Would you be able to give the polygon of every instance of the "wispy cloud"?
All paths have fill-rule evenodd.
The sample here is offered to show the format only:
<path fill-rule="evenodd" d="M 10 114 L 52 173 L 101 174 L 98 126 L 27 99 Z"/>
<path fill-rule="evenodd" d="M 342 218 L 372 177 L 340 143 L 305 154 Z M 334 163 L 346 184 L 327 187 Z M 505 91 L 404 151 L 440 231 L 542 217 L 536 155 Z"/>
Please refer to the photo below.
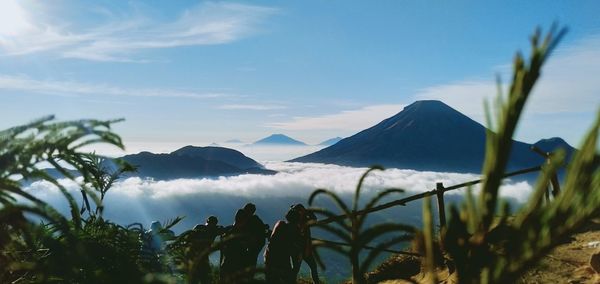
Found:
<path fill-rule="evenodd" d="M 267 17 L 275 13 L 277 9 L 265 7 L 221 2 L 206 2 L 186 10 L 176 19 L 169 21 L 159 21 L 145 15 L 132 14 L 122 19 L 111 19 L 110 23 L 83 29 L 75 29 L 79 24 L 63 20 L 59 23 L 43 17 L 34 17 L 32 9 L 26 2 L 9 0 L 0 6 L 11 9 L 5 13 L 12 15 L 8 24 L 14 24 L 12 29 L 0 29 L 0 47 L 4 55 L 20 55 L 43 52 L 50 52 L 62 57 L 99 61 L 145 61 L 134 55 L 137 50 L 169 48 L 184 46 L 213 45 L 230 43 L 254 34 L 259 31 L 258 25 Z M 34 7 L 39 9 L 45 7 Z"/>
<path fill-rule="evenodd" d="M 337 113 L 311 117 L 295 117 L 290 121 L 268 123 L 267 127 L 289 130 L 361 130 L 371 126 L 401 111 L 405 105 L 397 104 L 388 104 L 386 105 L 374 105 L 352 110 L 348 110 Z"/>
<path fill-rule="evenodd" d="M 559 50 L 550 58 L 536 87 L 526 110 L 530 114 L 546 114 L 572 112 L 580 113 L 585 112 L 595 112 L 600 105 L 600 84 L 598 84 L 598 74 L 600 74 L 600 36 L 594 36 L 578 42 L 571 46 Z M 497 87 L 492 73 L 489 80 L 465 80 L 423 89 L 415 95 L 415 99 L 436 99 L 441 100 L 462 112 L 479 120 L 483 119 L 483 102 L 485 98 L 492 103 L 497 93 Z M 501 75 L 506 80 L 510 79 L 506 73 Z M 506 90 L 506 85 L 502 86 Z M 508 68 L 499 68 L 504 70 Z"/>
<path fill-rule="evenodd" d="M 270 105 L 264 104 L 266 105 L 258 104 L 229 104 L 225 105 L 222 105 L 218 107 L 218 109 L 227 110 L 258 110 L 256 111 L 265 110 L 278 110 L 287 108 L 286 106 L 280 105 Z"/>
<path fill-rule="evenodd" d="M 20 76 L 0 75 L 0 90 L 17 91 L 54 95 L 100 95 L 123 96 L 146 97 L 173 97 L 197 99 L 207 99 L 229 97 L 235 97 L 235 95 L 217 92 L 206 92 L 206 93 L 182 90 L 172 89 L 126 88 L 102 84 L 94 84 L 70 81 L 42 80 L 33 79 L 25 76 Z"/>

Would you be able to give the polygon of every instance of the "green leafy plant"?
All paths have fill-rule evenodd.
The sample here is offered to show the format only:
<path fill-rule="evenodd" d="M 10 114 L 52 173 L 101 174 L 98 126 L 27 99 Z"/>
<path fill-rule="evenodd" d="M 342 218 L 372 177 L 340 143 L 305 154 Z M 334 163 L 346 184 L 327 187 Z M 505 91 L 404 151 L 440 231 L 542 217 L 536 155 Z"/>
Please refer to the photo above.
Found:
<path fill-rule="evenodd" d="M 95 193 L 99 194 L 99 198 L 100 204 L 96 204 L 95 210 L 92 209 L 88 200 L 86 191 L 82 191 L 83 205 L 80 212 L 82 214 L 87 211 L 92 216 L 102 216 L 103 207 L 102 203 L 107 192 L 112 186 L 123 174 L 136 171 L 136 167 L 120 159 L 110 159 L 96 155 L 94 152 L 89 154 L 83 154 L 84 161 L 89 172 L 87 179 L 87 183 L 83 186 L 88 186 L 93 189 Z"/>
<path fill-rule="evenodd" d="M 309 205 L 312 205 L 318 195 L 324 195 L 330 198 L 337 206 L 347 218 L 340 218 L 333 212 L 324 208 L 317 208 L 311 207 L 310 210 L 331 219 L 335 222 L 331 223 L 315 222 L 312 225 L 331 233 L 347 244 L 347 246 L 338 243 L 328 242 L 317 240 L 313 241 L 314 248 L 321 247 L 326 248 L 334 251 L 348 258 L 352 267 L 352 279 L 353 283 L 366 283 L 365 274 L 377 256 L 390 247 L 399 243 L 409 241 L 413 238 L 412 234 L 416 231 L 412 226 L 394 223 L 380 223 L 363 230 L 363 226 L 367 215 L 363 214 L 356 214 L 359 209 L 359 204 L 361 191 L 364 181 L 368 174 L 375 170 L 384 170 L 380 167 L 373 167 L 362 175 L 355 190 L 352 206 L 348 206 L 337 194 L 332 191 L 325 189 L 318 189 L 313 192 L 309 198 Z M 404 190 L 392 188 L 381 191 L 368 202 L 366 204 L 362 210 L 368 210 L 374 207 L 385 197 L 393 193 L 400 193 Z M 394 232 L 398 233 L 403 232 L 404 234 L 392 237 L 391 239 L 384 241 L 374 247 L 361 262 L 360 258 L 361 254 L 365 247 L 378 238 L 386 234 Z"/>
<path fill-rule="evenodd" d="M 22 126 L 11 128 L 0 133 L 0 283 L 24 282 L 133 283 L 142 281 L 149 272 L 144 263 L 140 248 L 140 230 L 123 227 L 101 218 L 102 200 L 110 187 L 120 174 L 131 169 L 128 165 L 120 163 L 113 173 L 102 167 L 104 159 L 94 154 L 84 153 L 82 147 L 96 143 L 106 143 L 123 148 L 120 137 L 111 131 L 110 126 L 117 121 L 84 120 L 67 122 L 52 122 L 53 117 L 47 117 Z M 42 180 L 55 185 L 69 203 L 69 218 L 62 215 L 55 209 L 22 188 L 22 182 Z M 51 169 L 78 183 L 82 196 L 82 210 L 66 187 L 50 174 Z M 40 168 L 42 162 L 52 166 L 50 170 Z M 40 224 L 37 218 L 45 221 Z M 88 211 L 87 219 L 83 214 Z"/>
<path fill-rule="evenodd" d="M 513 77 L 505 102 L 501 90 L 497 100 L 496 126 L 492 124 L 490 112 L 488 107 L 488 123 L 493 131 L 488 132 L 485 163 L 483 168 L 484 182 L 477 200 L 469 190 L 464 205 L 450 207 L 450 219 L 446 228 L 442 230 L 442 247 L 451 260 L 459 283 L 513 283 L 528 269 L 538 262 L 542 256 L 558 245 L 560 241 L 582 227 L 586 221 L 600 215 L 600 162 L 597 151 L 597 141 L 600 125 L 600 115 L 596 120 L 576 155 L 569 164 L 565 182 L 559 195 L 549 202 L 544 202 L 544 194 L 552 176 L 564 160 L 564 153 L 560 151 L 552 155 L 550 163 L 544 166 L 528 203 L 511 218 L 509 205 L 499 199 L 499 189 L 511 149 L 512 137 L 526 102 L 539 76 L 543 65 L 567 30 L 554 28 L 542 39 L 539 29 L 531 38 L 532 52 L 527 63 L 519 53 L 515 58 L 513 66 Z M 427 247 L 432 247 L 433 237 L 427 233 Z M 430 215 L 430 208 L 424 205 L 425 211 L 424 216 Z M 430 274 L 434 274 L 432 265 L 428 265 Z"/>

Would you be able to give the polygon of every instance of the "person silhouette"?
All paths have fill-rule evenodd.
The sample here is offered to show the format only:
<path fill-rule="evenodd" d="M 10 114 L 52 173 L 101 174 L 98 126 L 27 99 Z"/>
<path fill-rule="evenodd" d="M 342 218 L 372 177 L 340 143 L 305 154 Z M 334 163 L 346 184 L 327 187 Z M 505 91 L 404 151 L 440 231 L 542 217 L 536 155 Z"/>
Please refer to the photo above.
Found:
<path fill-rule="evenodd" d="M 211 270 L 209 258 L 213 243 L 217 236 L 223 234 L 225 230 L 222 226 L 218 226 L 218 220 L 216 216 L 209 216 L 206 220 L 205 224 L 202 225 L 198 224 L 192 230 L 190 239 L 192 254 L 193 255 L 196 267 L 193 269 L 197 275 L 199 282 L 203 284 L 208 283 L 212 283 L 211 274 Z"/>
<path fill-rule="evenodd" d="M 234 224 L 225 228 L 225 233 L 223 236 L 223 240 L 224 244 L 221 250 L 222 259 L 220 269 L 220 275 L 222 281 L 227 279 L 231 280 L 246 267 L 247 245 L 246 243 L 247 239 L 245 235 L 248 221 L 248 215 L 241 208 L 236 212 Z"/>
<path fill-rule="evenodd" d="M 316 261 L 314 255 L 314 250 L 312 246 L 312 238 L 310 228 L 310 222 L 313 222 L 317 220 L 316 215 L 312 212 L 308 210 L 301 204 L 292 205 L 292 209 L 298 211 L 299 219 L 297 223 L 299 231 L 300 237 L 299 250 L 298 255 L 295 259 L 299 263 L 294 266 L 298 269 L 293 272 L 297 274 L 299 271 L 302 261 L 306 262 L 310 269 L 311 273 L 311 277 L 314 284 L 319 284 L 320 282 L 318 274 L 318 270 Z"/>
<path fill-rule="evenodd" d="M 252 203 L 248 203 L 243 207 L 243 211 L 247 214 L 248 219 L 246 229 L 247 244 L 246 259 L 246 266 L 252 268 L 256 268 L 257 262 L 257 258 L 265 244 L 265 240 L 268 236 L 268 232 L 269 226 L 263 223 L 260 217 L 255 214 L 256 210 L 256 206 Z"/>
<path fill-rule="evenodd" d="M 300 216 L 298 210 L 290 208 L 285 217 L 286 221 L 281 220 L 276 223 L 274 227 L 264 254 L 266 283 L 281 284 L 296 283 L 297 273 L 293 273 L 299 269 L 297 266 L 300 262 L 296 261 L 300 248 L 301 238 L 299 233 L 298 224 Z"/>

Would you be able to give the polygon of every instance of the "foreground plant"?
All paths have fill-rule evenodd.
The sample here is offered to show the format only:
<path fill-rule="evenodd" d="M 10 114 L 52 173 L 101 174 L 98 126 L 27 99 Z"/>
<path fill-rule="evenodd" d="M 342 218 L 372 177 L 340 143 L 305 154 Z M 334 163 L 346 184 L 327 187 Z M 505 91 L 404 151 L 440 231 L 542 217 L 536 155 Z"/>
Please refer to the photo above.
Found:
<path fill-rule="evenodd" d="M 0 132 L 0 283 L 29 282 L 43 283 L 52 282 L 98 283 L 140 283 L 151 271 L 144 264 L 144 256 L 141 252 L 140 231 L 115 224 L 102 218 L 102 199 L 114 181 L 125 171 L 132 169 L 121 162 L 111 173 L 104 166 L 102 158 L 82 151 L 82 147 L 97 143 L 106 143 L 123 148 L 120 137 L 111 131 L 110 126 L 117 121 L 86 120 L 67 122 L 52 122 L 52 116 Z M 23 189 L 21 184 L 38 180 L 48 182 L 58 188 L 69 205 L 69 218 L 62 215 L 55 209 Z M 82 200 L 80 209 L 75 196 L 46 169 L 39 169 L 41 163 L 52 165 L 51 169 L 79 185 Z"/>
<path fill-rule="evenodd" d="M 499 189 L 511 149 L 511 140 L 526 102 L 540 74 L 542 66 L 565 33 L 565 29 L 553 29 L 542 39 L 538 30 L 531 38 L 532 52 L 528 63 L 518 53 L 513 64 L 513 76 L 506 100 L 499 94 L 497 104 L 497 124 L 493 127 L 488 111 L 488 123 L 493 131 L 488 132 L 485 163 L 483 168 L 484 182 L 477 201 L 469 190 L 465 203 L 459 207 L 450 206 L 450 220 L 442 233 L 442 244 L 456 270 L 456 275 L 459 283 L 513 283 L 562 240 L 580 228 L 592 218 L 600 216 L 600 171 L 597 145 L 600 123 L 600 113 L 576 155 L 569 164 L 564 184 L 561 193 L 549 202 L 544 202 L 544 194 L 552 176 L 563 162 L 565 154 L 560 151 L 552 155 L 551 162 L 544 166 L 528 203 L 509 220 L 510 210 L 507 204 L 498 199 Z M 432 247 L 433 239 L 430 235 L 426 241 Z M 432 265 L 428 265 L 430 274 L 434 274 Z"/>
<path fill-rule="evenodd" d="M 360 210 L 358 208 L 360 199 L 360 195 L 363 183 L 368 174 L 375 170 L 384 170 L 380 167 L 373 167 L 362 175 L 355 190 L 352 206 L 350 207 L 334 192 L 324 189 L 318 189 L 312 193 L 309 199 L 309 205 L 312 205 L 318 195 L 324 195 L 330 198 L 337 206 L 347 218 L 341 218 L 332 211 L 322 208 L 310 208 L 310 210 L 316 213 L 332 219 L 333 223 L 317 222 L 313 225 L 335 235 L 349 246 L 347 246 L 337 243 L 320 241 L 318 240 L 312 242 L 315 247 L 321 247 L 329 249 L 339 253 L 348 258 L 352 267 L 352 283 L 366 283 L 365 274 L 377 256 L 390 247 L 399 243 L 409 241 L 413 238 L 414 228 L 408 225 L 392 223 L 383 223 L 374 225 L 364 230 L 363 227 L 367 214 L 355 214 L 359 211 L 366 211 L 376 206 L 380 200 L 393 193 L 400 193 L 404 191 L 400 189 L 387 189 L 379 193 L 375 196 Z M 394 233 L 405 233 L 395 236 L 388 240 L 382 242 L 374 247 L 361 262 L 360 260 L 361 252 L 372 242 L 384 235 Z"/>

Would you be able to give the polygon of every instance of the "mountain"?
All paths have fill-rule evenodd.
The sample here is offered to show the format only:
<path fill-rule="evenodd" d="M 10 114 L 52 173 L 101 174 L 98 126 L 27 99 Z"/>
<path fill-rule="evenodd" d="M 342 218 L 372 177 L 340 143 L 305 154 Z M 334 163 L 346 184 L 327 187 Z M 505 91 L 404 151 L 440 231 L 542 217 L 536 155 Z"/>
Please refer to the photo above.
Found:
<path fill-rule="evenodd" d="M 416 102 L 406 107 L 400 112 L 374 126 L 342 140 L 331 146 L 311 154 L 291 160 L 293 162 L 308 162 L 327 163 L 351 166 L 362 166 L 381 165 L 387 167 L 421 170 L 463 172 L 480 173 L 484 158 L 485 150 L 486 128 L 473 120 L 440 101 L 427 100 Z M 514 141 L 508 169 L 510 170 L 539 165 L 545 160 L 529 149 L 530 145 L 522 142 Z"/>
<path fill-rule="evenodd" d="M 573 154 L 578 150 L 573 147 L 561 138 L 557 137 L 551 137 L 553 138 L 544 139 L 540 140 L 532 145 L 536 147 L 545 152 L 549 153 L 555 151 L 559 149 L 563 149 L 566 154 L 565 160 L 569 162 Z"/>
<path fill-rule="evenodd" d="M 253 145 L 278 145 L 299 146 L 305 146 L 306 144 L 300 141 L 294 139 L 282 134 L 274 134 L 267 137 L 257 141 L 252 144 Z"/>
<path fill-rule="evenodd" d="M 318 145 L 323 146 L 330 146 L 335 144 L 343 139 L 344 138 L 339 137 L 335 137 L 324 141 L 318 144 Z"/>
<path fill-rule="evenodd" d="M 124 156 L 122 159 L 138 167 L 137 173 L 130 174 L 134 176 L 147 177 L 163 180 L 182 178 L 193 178 L 223 176 L 229 176 L 249 173 L 262 174 L 273 174 L 277 172 L 271 170 L 265 169 L 262 165 L 250 158 L 235 150 L 221 147 L 201 147 L 187 146 L 168 154 L 158 154 L 147 152 Z"/>
<path fill-rule="evenodd" d="M 263 166 L 254 160 L 246 156 L 240 152 L 236 150 L 228 148 L 220 147 L 197 147 L 189 145 L 191 146 L 186 146 L 175 151 L 172 154 L 202 158 L 207 160 L 211 160 L 220 161 L 236 167 L 241 169 L 262 168 Z"/>

